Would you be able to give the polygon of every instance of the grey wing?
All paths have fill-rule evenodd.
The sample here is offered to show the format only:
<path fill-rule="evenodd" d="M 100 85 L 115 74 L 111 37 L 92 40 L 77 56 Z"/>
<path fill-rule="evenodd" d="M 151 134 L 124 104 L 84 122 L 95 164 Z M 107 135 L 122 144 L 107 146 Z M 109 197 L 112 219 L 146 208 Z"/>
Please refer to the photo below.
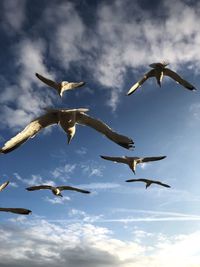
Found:
<path fill-rule="evenodd" d="M 103 155 L 99 156 L 104 159 L 112 161 L 116 163 L 127 163 L 127 161 L 125 157 L 116 157 L 102 156 Z"/>
<path fill-rule="evenodd" d="M 9 181 L 8 181 L 4 183 L 0 186 L 0 191 L 2 191 L 9 183 Z"/>
<path fill-rule="evenodd" d="M 5 143 L 3 147 L 0 149 L 0 153 L 5 153 L 3 154 L 10 152 L 18 147 L 24 143 L 30 138 L 34 137 L 39 131 L 48 126 L 53 124 L 58 123 L 57 113 L 53 112 L 50 112 L 36 119 L 26 126 L 24 130 L 23 130 L 15 136 Z"/>
<path fill-rule="evenodd" d="M 128 92 L 127 95 L 130 95 L 136 91 L 147 79 L 154 76 L 155 74 L 155 70 L 153 69 L 151 70 L 144 75 L 143 78 L 133 85 Z"/>
<path fill-rule="evenodd" d="M 86 190 L 85 190 L 74 187 L 68 186 L 58 186 L 57 188 L 62 191 L 63 190 L 70 190 L 79 192 L 83 193 L 87 193 L 87 194 L 91 192 Z"/>
<path fill-rule="evenodd" d="M 137 179 L 130 179 L 126 180 L 126 182 L 137 182 L 139 180 Z"/>
<path fill-rule="evenodd" d="M 187 81 L 185 80 L 175 72 L 167 68 L 165 68 L 164 71 L 164 75 L 168 76 L 175 80 L 176 82 L 180 84 L 186 88 L 190 90 L 196 90 L 196 88 L 191 84 Z"/>
<path fill-rule="evenodd" d="M 17 214 L 20 214 L 27 215 L 32 212 L 31 210 L 20 208 L 0 208 L 0 211 L 9 212 Z"/>
<path fill-rule="evenodd" d="M 49 86 L 55 88 L 53 89 L 59 90 L 60 88 L 59 84 L 49 79 L 48 79 L 41 75 L 37 73 L 35 74 L 37 78 L 41 80 L 41 81 Z"/>
<path fill-rule="evenodd" d="M 84 113 L 78 113 L 77 116 L 77 123 L 91 127 L 97 131 L 101 133 L 114 142 L 123 147 L 127 149 L 128 149 L 132 148 L 134 143 L 133 140 L 125 136 L 121 135 L 114 131 L 107 125 L 101 121 L 93 118 L 89 116 Z"/>
<path fill-rule="evenodd" d="M 81 87 L 86 84 L 84 83 L 86 82 L 76 82 L 78 83 L 74 82 L 70 82 L 64 86 L 64 89 L 67 89 L 65 90 L 70 89 L 68 90 L 73 89 L 80 87 Z"/>
<path fill-rule="evenodd" d="M 33 186 L 26 188 L 26 190 L 31 191 L 39 190 L 44 189 L 50 189 L 51 191 L 52 187 L 53 186 L 45 185 L 41 185 L 37 186 Z"/>
<path fill-rule="evenodd" d="M 137 163 L 142 163 L 146 162 L 155 161 L 161 160 L 167 157 L 165 156 L 160 156 L 156 157 L 151 157 L 139 158 L 137 161 Z"/>
<path fill-rule="evenodd" d="M 159 181 L 154 181 L 152 182 L 162 186 L 169 188 L 172 187 L 167 184 L 163 183 Z"/>
<path fill-rule="evenodd" d="M 143 178 L 139 178 L 137 179 L 131 179 L 125 181 L 127 182 L 148 182 L 149 180 Z"/>

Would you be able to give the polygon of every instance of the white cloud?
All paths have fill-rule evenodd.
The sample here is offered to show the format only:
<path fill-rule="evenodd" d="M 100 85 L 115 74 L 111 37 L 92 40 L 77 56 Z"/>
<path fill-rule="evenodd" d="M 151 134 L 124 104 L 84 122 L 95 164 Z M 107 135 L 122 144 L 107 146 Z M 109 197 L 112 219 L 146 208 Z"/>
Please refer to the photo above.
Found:
<path fill-rule="evenodd" d="M 79 155 L 82 156 L 87 154 L 87 148 L 83 147 L 81 147 L 81 148 L 76 150 L 75 152 Z"/>
<path fill-rule="evenodd" d="M 99 165 L 99 163 L 96 163 L 98 162 L 92 160 L 88 160 L 88 161 L 83 162 L 80 164 L 80 168 L 82 169 L 83 174 L 87 174 L 90 178 L 90 176 L 95 176 L 102 177 L 103 175 L 104 166 L 103 165 Z"/>
<path fill-rule="evenodd" d="M 19 181 L 30 186 L 37 185 L 45 184 L 53 186 L 55 186 L 55 182 L 51 180 L 46 180 L 44 179 L 39 175 L 32 174 L 29 179 L 21 177 L 18 173 L 14 173 L 14 175 L 17 179 Z"/>
<path fill-rule="evenodd" d="M 88 267 L 93 266 L 102 267 L 106 266 L 125 267 L 144 267 L 148 266 L 151 267 L 160 266 L 165 267 L 169 266 L 174 267 L 198 267 L 200 263 L 200 249 L 198 245 L 200 236 L 200 232 L 198 231 L 185 235 L 175 235 L 170 237 L 159 233 L 154 234 L 138 230 L 133 232 L 134 236 L 130 236 L 129 241 L 121 240 L 113 237 L 113 233 L 108 228 L 95 226 L 93 224 L 85 223 L 57 224 L 51 223 L 45 220 L 36 220 L 20 221 L 18 224 L 15 220 L 9 227 L 6 225 L 1 225 L 1 247 L 0 254 L 2 266 L 41 266 L 55 266 L 62 267 L 66 266 L 71 267 L 75 266 Z M 151 246 L 145 241 L 146 237 L 152 241 Z M 137 241 L 133 240 L 135 235 Z"/>
<path fill-rule="evenodd" d="M 51 170 L 51 174 L 52 174 L 54 178 L 59 179 L 63 181 L 65 181 L 70 178 L 70 175 L 73 174 L 76 168 L 76 164 L 65 164 L 64 166 L 56 167 L 52 172 Z"/>
<path fill-rule="evenodd" d="M 44 64 L 45 43 L 39 39 L 36 41 L 29 39 L 23 39 L 15 48 L 15 56 L 13 64 L 18 68 L 16 75 L 15 82 L 14 86 L 9 84 L 9 82 L 5 83 L 5 87 L 4 91 L 0 94 L 1 112 L 0 117 L 2 121 L 2 126 L 7 126 L 12 129 L 17 130 L 24 126 L 28 123 L 40 113 L 43 108 L 52 105 L 52 98 L 53 92 L 47 89 L 48 93 L 40 89 L 39 90 L 35 88 L 36 84 L 41 87 L 42 83 L 35 77 L 35 72 L 39 72 L 49 77 L 53 77 L 47 70 Z"/>
<path fill-rule="evenodd" d="M 69 216 L 70 217 L 71 217 L 77 221 L 81 222 L 81 221 L 85 223 L 94 223 L 96 221 L 101 221 L 101 220 L 103 216 L 103 215 L 99 214 L 101 215 L 91 215 L 81 210 L 73 209 L 71 209 L 68 214 Z"/>
<path fill-rule="evenodd" d="M 78 186 L 82 188 L 95 189 L 107 189 L 116 188 L 120 187 L 120 184 L 112 183 L 92 183 L 88 184 L 82 184 Z"/>
<path fill-rule="evenodd" d="M 47 197 L 46 196 L 45 201 L 49 202 L 53 204 L 64 204 L 72 199 L 69 198 L 71 197 L 65 196 L 61 197 L 57 197 L 51 198 Z"/>

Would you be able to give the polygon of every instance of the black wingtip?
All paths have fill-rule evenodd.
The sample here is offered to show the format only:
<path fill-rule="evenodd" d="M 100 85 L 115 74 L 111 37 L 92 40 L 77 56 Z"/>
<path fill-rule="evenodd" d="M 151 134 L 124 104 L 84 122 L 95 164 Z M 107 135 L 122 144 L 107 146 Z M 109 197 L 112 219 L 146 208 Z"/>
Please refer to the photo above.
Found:
<path fill-rule="evenodd" d="M 134 143 L 135 142 L 131 139 L 130 138 L 129 142 L 118 142 L 119 145 L 127 149 L 134 149 L 135 148 Z"/>

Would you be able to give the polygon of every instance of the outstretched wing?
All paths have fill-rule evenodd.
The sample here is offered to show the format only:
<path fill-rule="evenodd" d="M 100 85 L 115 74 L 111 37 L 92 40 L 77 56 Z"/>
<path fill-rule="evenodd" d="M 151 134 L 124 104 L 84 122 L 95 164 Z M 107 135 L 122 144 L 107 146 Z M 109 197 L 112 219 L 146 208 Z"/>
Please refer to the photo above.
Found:
<path fill-rule="evenodd" d="M 127 182 L 147 182 L 147 179 L 140 178 L 138 179 L 131 179 L 125 181 Z"/>
<path fill-rule="evenodd" d="M 137 159 L 137 163 L 143 163 L 153 161 L 163 160 L 162 159 L 166 158 L 166 156 L 159 156 L 157 157 L 149 157 L 141 158 Z"/>
<path fill-rule="evenodd" d="M 175 72 L 170 69 L 166 68 L 163 70 L 164 74 L 165 75 L 170 77 L 180 84 L 186 88 L 190 90 L 196 90 L 196 88 L 191 84 L 187 81 L 185 80 Z"/>
<path fill-rule="evenodd" d="M 57 188 L 62 191 L 63 190 L 70 190 L 79 192 L 88 194 L 89 193 L 91 192 L 86 190 L 85 190 L 74 187 L 68 186 L 58 186 Z"/>
<path fill-rule="evenodd" d="M 38 132 L 44 128 L 53 124 L 58 123 L 58 118 L 56 110 L 51 112 L 48 112 L 48 113 L 36 119 L 26 126 L 24 130 L 19 133 L 4 144 L 4 146 L 0 149 L 0 153 L 5 153 L 3 154 L 10 152 L 18 147 L 24 143 L 30 138 L 34 137 Z"/>
<path fill-rule="evenodd" d="M 134 143 L 133 140 L 125 136 L 119 134 L 115 132 L 107 125 L 101 121 L 93 118 L 89 116 L 84 113 L 77 113 L 76 119 L 77 123 L 91 127 L 97 131 L 101 133 L 114 142 L 123 147 L 127 149 L 128 149 L 132 148 Z"/>
<path fill-rule="evenodd" d="M 0 186 L 0 191 L 2 191 L 9 183 L 9 181 L 8 181 L 4 183 Z"/>
<path fill-rule="evenodd" d="M 144 75 L 143 78 L 133 85 L 128 92 L 127 95 L 130 95 L 136 91 L 147 79 L 154 76 L 155 74 L 155 70 L 153 69 L 151 70 Z"/>
<path fill-rule="evenodd" d="M 153 181 L 153 183 L 166 187 L 169 188 L 172 187 L 167 184 L 163 183 L 159 181 Z"/>
<path fill-rule="evenodd" d="M 31 210 L 20 208 L 0 208 L 0 211 L 7 212 L 15 213 L 16 214 L 20 214 L 27 215 L 32 212 Z"/>
<path fill-rule="evenodd" d="M 102 156 L 103 155 L 99 156 L 104 159 L 112 161 L 116 163 L 127 163 L 127 161 L 125 157 L 116 157 Z"/>
<path fill-rule="evenodd" d="M 31 191 L 39 190 L 44 189 L 50 189 L 51 191 L 52 187 L 53 186 L 45 185 L 41 185 L 37 186 L 34 186 L 26 188 L 26 190 Z"/>
<path fill-rule="evenodd" d="M 41 75 L 37 73 L 35 74 L 38 79 L 39 79 L 44 83 L 53 88 L 57 90 L 61 89 L 60 88 L 59 84 L 49 79 L 48 79 Z"/>
<path fill-rule="evenodd" d="M 64 84 L 64 90 L 69 90 L 74 89 L 79 87 L 83 87 L 81 86 L 85 85 L 85 82 L 69 82 L 66 84 Z"/>

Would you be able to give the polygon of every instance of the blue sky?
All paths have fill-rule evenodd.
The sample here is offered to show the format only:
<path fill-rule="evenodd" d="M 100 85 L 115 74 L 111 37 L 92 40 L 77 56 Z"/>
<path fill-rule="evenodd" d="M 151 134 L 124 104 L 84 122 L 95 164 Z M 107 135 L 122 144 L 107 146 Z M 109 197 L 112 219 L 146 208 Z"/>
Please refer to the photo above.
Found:
<path fill-rule="evenodd" d="M 0 95 L 0 139 L 2 147 L 6 141 L 24 128 L 32 119 L 43 114 L 46 107 L 67 108 L 85 107 L 90 109 L 88 114 L 103 121 L 118 132 L 132 138 L 135 142 L 135 151 L 129 151 L 117 145 L 90 128 L 78 125 L 76 134 L 71 143 L 67 146 L 67 137 L 60 127 L 53 126 L 45 130 L 12 152 L 1 156 L 0 174 L 2 183 L 8 179 L 11 183 L 1 194 L 1 207 L 21 207 L 31 209 L 33 213 L 27 217 L 4 213 L 0 213 L 1 267 L 26 266 L 111 267 L 141 267 L 146 266 L 196 267 L 200 266 L 200 250 L 198 245 L 200 236 L 200 213 L 199 209 L 200 195 L 199 167 L 200 95 L 199 90 L 191 92 L 164 76 L 161 89 L 156 83 L 155 79 L 150 79 L 130 97 L 126 96 L 127 91 L 149 69 L 148 64 L 165 60 L 169 61 L 169 67 L 176 71 L 199 89 L 200 56 L 199 51 L 200 34 L 199 30 L 200 18 L 200 5 L 194 1 L 177 1 L 171 5 L 171 1 L 133 1 L 126 0 L 98 1 L 53 1 L 7 0 L 0 3 L 1 16 L 0 35 L 1 56 L 0 75 L 1 86 Z M 137 167 L 135 176 L 127 166 L 103 160 L 99 155 L 118 156 L 155 156 L 166 155 L 167 159 Z M 61 100 L 55 92 L 40 82 L 35 76 L 35 72 L 56 80 L 85 81 L 86 85 L 82 89 L 65 93 Z M 37 185 L 43 183 L 77 186 L 91 191 L 91 195 L 86 195 L 65 191 L 63 199 L 54 197 L 49 191 L 28 192 L 24 189 L 31 185 Z M 147 191 L 142 183 L 126 184 L 125 180 L 133 178 L 147 178 L 158 179 L 171 185 L 170 190 L 153 185 Z"/>

